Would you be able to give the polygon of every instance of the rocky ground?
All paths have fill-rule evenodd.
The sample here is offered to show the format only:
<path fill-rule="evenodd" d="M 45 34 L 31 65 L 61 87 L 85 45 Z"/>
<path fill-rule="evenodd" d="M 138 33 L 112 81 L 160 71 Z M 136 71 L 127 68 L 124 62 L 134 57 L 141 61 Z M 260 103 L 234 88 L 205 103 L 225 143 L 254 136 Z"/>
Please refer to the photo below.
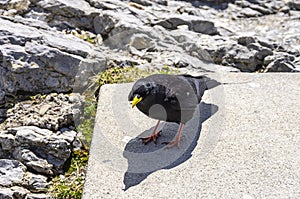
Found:
<path fill-rule="evenodd" d="M 63 173 L 73 150 L 81 147 L 75 127 L 77 118 L 81 115 L 84 101 L 80 95 L 70 93 L 83 91 L 89 84 L 90 78 L 109 67 L 134 65 L 143 68 L 168 66 L 181 68 L 182 71 L 193 72 L 300 72 L 300 0 L 208 0 L 199 1 L 151 0 L 134 0 L 128 1 L 112 0 L 3 0 L 0 3 L 0 152 L 0 198 L 47 198 L 45 191 L 48 186 L 48 177 Z M 24 96 L 42 95 L 33 99 Z"/>

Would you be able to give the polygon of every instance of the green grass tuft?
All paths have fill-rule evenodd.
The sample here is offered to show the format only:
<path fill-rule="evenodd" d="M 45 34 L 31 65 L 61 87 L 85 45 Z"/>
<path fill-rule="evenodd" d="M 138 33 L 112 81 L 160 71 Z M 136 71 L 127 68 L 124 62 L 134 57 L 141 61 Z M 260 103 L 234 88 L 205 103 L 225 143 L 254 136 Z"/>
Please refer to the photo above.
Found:
<path fill-rule="evenodd" d="M 137 80 L 140 78 L 145 77 L 152 74 L 178 74 L 178 70 L 175 68 L 171 68 L 167 66 L 165 66 L 160 69 L 140 69 L 136 67 L 132 66 L 134 67 L 116 67 L 108 69 L 105 71 L 99 74 L 98 82 L 99 86 L 100 87 L 105 84 L 122 83 L 132 82 Z"/>
<path fill-rule="evenodd" d="M 77 151 L 73 151 L 72 156 L 71 164 L 69 169 L 67 173 L 66 172 L 64 176 L 57 176 L 52 179 L 50 188 L 47 193 L 53 196 L 53 198 L 62 199 L 79 199 L 82 197 L 82 193 L 84 185 L 85 175 L 87 166 L 88 158 L 88 154 L 89 156 L 88 150 L 79 150 Z"/>

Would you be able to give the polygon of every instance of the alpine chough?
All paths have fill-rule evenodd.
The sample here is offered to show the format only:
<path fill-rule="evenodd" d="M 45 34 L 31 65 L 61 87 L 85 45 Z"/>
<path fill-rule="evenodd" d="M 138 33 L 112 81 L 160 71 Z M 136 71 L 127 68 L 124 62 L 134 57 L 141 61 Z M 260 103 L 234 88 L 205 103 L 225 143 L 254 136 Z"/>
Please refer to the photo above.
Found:
<path fill-rule="evenodd" d="M 179 146 L 182 131 L 185 123 L 191 119 L 197 106 L 200 102 L 205 90 L 220 85 L 220 83 L 206 76 L 199 76 L 195 77 L 188 75 L 176 75 L 158 74 L 154 74 L 136 81 L 132 88 L 131 92 L 129 93 L 128 100 L 132 102 L 132 108 L 137 107 L 142 112 L 151 118 L 157 119 L 158 121 L 152 134 L 148 137 L 142 139 L 145 144 L 152 140 L 155 142 L 161 131 L 157 132 L 157 128 L 160 122 L 160 121 L 175 122 L 180 124 L 176 137 L 173 141 L 167 142 L 169 147 L 175 146 Z"/>

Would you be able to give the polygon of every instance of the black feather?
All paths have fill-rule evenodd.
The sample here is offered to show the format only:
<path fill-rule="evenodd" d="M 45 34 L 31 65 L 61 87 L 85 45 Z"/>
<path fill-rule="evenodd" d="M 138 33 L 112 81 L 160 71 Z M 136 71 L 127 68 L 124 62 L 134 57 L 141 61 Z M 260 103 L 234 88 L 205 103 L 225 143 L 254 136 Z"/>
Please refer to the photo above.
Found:
<path fill-rule="evenodd" d="M 136 105 L 139 110 L 148 116 L 155 119 L 173 122 L 181 123 L 185 123 L 191 119 L 196 108 L 198 104 L 201 100 L 205 90 L 206 90 L 217 86 L 221 84 L 215 80 L 208 78 L 210 77 L 202 76 L 194 77 L 190 75 L 176 75 L 157 74 L 146 77 L 139 79 L 134 85 L 128 97 L 128 101 L 132 101 L 135 95 L 137 95 L 143 98 L 140 102 Z"/>

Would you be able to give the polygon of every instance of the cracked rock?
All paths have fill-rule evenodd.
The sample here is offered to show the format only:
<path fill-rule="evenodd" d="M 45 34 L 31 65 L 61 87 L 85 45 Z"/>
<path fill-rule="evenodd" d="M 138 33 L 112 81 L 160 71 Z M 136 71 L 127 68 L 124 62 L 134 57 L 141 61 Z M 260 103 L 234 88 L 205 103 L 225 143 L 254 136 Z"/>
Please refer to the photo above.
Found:
<path fill-rule="evenodd" d="M 16 160 L 2 159 L 0 159 L 0 186 L 7 186 L 5 187 L 11 186 L 18 185 L 22 184 L 24 176 L 25 176 L 26 168 L 22 163 Z"/>

